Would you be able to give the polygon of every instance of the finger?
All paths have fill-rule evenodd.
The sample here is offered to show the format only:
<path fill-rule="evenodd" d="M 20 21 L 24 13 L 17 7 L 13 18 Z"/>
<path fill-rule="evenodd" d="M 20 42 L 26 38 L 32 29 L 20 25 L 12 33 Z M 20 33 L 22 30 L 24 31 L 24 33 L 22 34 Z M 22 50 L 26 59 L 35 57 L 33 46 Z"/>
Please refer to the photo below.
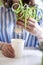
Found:
<path fill-rule="evenodd" d="M 7 56 L 5 52 L 3 50 L 2 53 L 4 56 Z"/>
<path fill-rule="evenodd" d="M 33 27 L 31 28 L 35 28 L 35 23 L 34 23 L 30 21 L 28 21 L 28 26 Z"/>
<path fill-rule="evenodd" d="M 34 23 L 30 21 L 28 21 L 28 23 L 26 25 L 29 26 L 33 27 L 34 28 L 35 27 L 35 23 Z M 18 21 L 17 24 L 18 25 L 19 25 L 22 26 L 20 25 L 25 26 L 25 25 L 25 22 L 22 21 Z"/>
<path fill-rule="evenodd" d="M 17 26 L 18 24 L 19 26 L 24 27 L 24 23 L 21 21 L 17 22 Z"/>
<path fill-rule="evenodd" d="M 34 23 L 37 21 L 33 18 L 29 18 L 28 20 Z"/>
<path fill-rule="evenodd" d="M 25 22 L 23 21 L 18 21 L 17 24 L 18 25 L 22 27 L 23 28 L 25 28 Z M 28 26 L 28 23 L 26 23 L 26 26 Z"/>
<path fill-rule="evenodd" d="M 2 54 L 7 57 L 9 57 L 9 55 L 6 49 L 6 52 L 5 50 L 3 51 L 2 49 Z"/>
<path fill-rule="evenodd" d="M 15 53 L 11 53 L 8 49 L 3 53 L 8 57 L 13 57 L 11 58 L 15 57 L 14 54 Z"/>
<path fill-rule="evenodd" d="M 6 45 L 3 45 L 2 50 L 3 51 L 5 52 L 7 49 Z"/>
<path fill-rule="evenodd" d="M 14 58 L 15 57 L 8 54 L 9 53 L 2 52 L 3 55 L 10 58 Z"/>
<path fill-rule="evenodd" d="M 11 45 L 8 45 L 8 48 L 11 53 L 15 52 L 14 51 L 14 50 Z"/>
<path fill-rule="evenodd" d="M 35 25 L 31 22 L 29 21 L 28 25 L 27 25 L 26 29 L 33 30 L 32 28 L 35 28 Z M 18 25 L 22 26 L 22 28 L 25 28 L 25 26 L 23 22 L 17 22 Z"/>
<path fill-rule="evenodd" d="M 3 51 L 4 56 L 11 57 L 15 57 L 15 56 L 14 52 L 11 52 L 8 47 L 8 46 L 4 48 L 3 47 L 2 53 Z M 11 48 L 10 47 L 10 49 L 11 49 Z"/>
<path fill-rule="evenodd" d="M 9 56 L 7 57 L 15 57 L 14 53 L 11 53 L 8 49 L 6 54 Z"/>
<path fill-rule="evenodd" d="M 15 23 L 20 22 L 24 22 L 24 19 L 20 19 Z"/>
<path fill-rule="evenodd" d="M 25 28 L 30 32 L 31 32 L 35 29 L 30 26 L 29 26 Z"/>
<path fill-rule="evenodd" d="M 9 46 L 7 50 L 7 51 L 9 55 L 13 56 L 11 57 L 15 56 L 15 54 L 13 50 L 12 48 L 12 50 L 13 52 L 11 52 L 11 48 Z"/>
<path fill-rule="evenodd" d="M 27 25 L 26 30 L 30 31 L 29 32 L 33 31 L 33 27 L 29 26 L 29 23 L 28 26 Z M 22 26 L 22 28 L 25 28 L 24 24 L 22 23 L 24 22 L 18 22 L 18 25 Z"/>

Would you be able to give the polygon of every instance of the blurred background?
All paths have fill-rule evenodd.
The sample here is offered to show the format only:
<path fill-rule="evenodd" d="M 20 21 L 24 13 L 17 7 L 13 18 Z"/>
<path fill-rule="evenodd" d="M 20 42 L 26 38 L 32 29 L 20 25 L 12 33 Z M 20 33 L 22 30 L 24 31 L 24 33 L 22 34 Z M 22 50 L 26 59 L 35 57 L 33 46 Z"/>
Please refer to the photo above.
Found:
<path fill-rule="evenodd" d="M 43 0 L 35 0 L 36 4 L 40 5 L 39 6 L 39 8 L 43 9 Z"/>
<path fill-rule="evenodd" d="M 2 4 L 2 0 L 0 0 L 0 7 Z"/>
<path fill-rule="evenodd" d="M 39 8 L 43 9 L 43 0 L 35 0 L 36 4 L 40 5 L 39 6 Z M 0 0 L 0 7 L 2 4 L 2 0 Z"/>

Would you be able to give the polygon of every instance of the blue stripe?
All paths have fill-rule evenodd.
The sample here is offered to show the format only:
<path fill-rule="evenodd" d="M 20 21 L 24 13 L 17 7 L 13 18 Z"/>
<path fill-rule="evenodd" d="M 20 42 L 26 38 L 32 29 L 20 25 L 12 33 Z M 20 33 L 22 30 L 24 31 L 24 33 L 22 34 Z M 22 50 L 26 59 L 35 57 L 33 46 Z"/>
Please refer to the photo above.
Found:
<path fill-rule="evenodd" d="M 29 43 L 29 41 L 28 43 L 30 35 L 31 34 L 29 34 L 26 44 L 27 47 Z"/>
<path fill-rule="evenodd" d="M 14 26 L 15 28 L 16 22 L 16 16 L 12 10 L 11 9 L 13 21 Z"/>
<path fill-rule="evenodd" d="M 3 6 L 1 9 L 1 29 L 2 41 L 5 42 L 3 34 Z"/>
<path fill-rule="evenodd" d="M 4 42 L 6 42 L 6 38 L 5 31 L 5 26 L 4 17 L 5 11 L 4 13 L 4 9 L 3 7 L 2 18 L 3 22 L 3 26 L 2 30 L 3 32 Z"/>
<path fill-rule="evenodd" d="M 35 41 L 34 46 L 35 48 L 37 44 L 36 40 L 37 42 L 37 38 L 35 36 Z"/>
<path fill-rule="evenodd" d="M 30 45 L 29 44 L 30 48 L 32 46 L 33 36 L 29 35 L 31 36 Z"/>
<path fill-rule="evenodd" d="M 21 39 L 23 39 L 23 33 L 21 33 Z"/>
<path fill-rule="evenodd" d="M 12 26 L 11 22 L 11 18 L 10 11 L 12 11 L 8 9 L 8 23 L 9 21 L 8 26 L 9 28 L 8 29 L 9 35 L 7 32 L 8 42 L 9 44 L 11 41 L 11 35 L 12 37 L 11 32 L 11 24 Z"/>
<path fill-rule="evenodd" d="M 21 35 L 21 39 L 25 39 L 24 38 L 23 34 L 25 34 L 22 28 Z"/>
<path fill-rule="evenodd" d="M 15 38 L 15 32 L 13 30 L 13 38 Z"/>
<path fill-rule="evenodd" d="M 19 35 L 17 35 L 17 38 L 19 38 Z"/>
<path fill-rule="evenodd" d="M 8 42 L 8 37 L 6 27 L 7 26 L 6 23 L 6 8 L 5 10 L 4 18 L 5 26 L 5 32 L 6 38 L 6 42 Z"/>
<path fill-rule="evenodd" d="M 24 41 L 25 39 L 24 46 L 27 47 L 28 46 L 27 39 L 27 33 L 25 29 L 24 33 L 25 31 L 25 37 Z"/>
<path fill-rule="evenodd" d="M 10 10 L 8 8 L 8 12 L 9 16 L 8 14 L 9 22 L 9 26 L 11 23 L 11 19 Z"/>
<path fill-rule="evenodd" d="M 1 6 L 0 8 L 0 33 L 1 31 Z"/>
<path fill-rule="evenodd" d="M 13 28 L 14 29 L 16 25 L 16 20 L 14 12 L 11 10 L 12 13 L 13 23 L 14 24 Z M 16 38 L 16 34 L 13 29 L 13 37 L 14 38 Z"/>

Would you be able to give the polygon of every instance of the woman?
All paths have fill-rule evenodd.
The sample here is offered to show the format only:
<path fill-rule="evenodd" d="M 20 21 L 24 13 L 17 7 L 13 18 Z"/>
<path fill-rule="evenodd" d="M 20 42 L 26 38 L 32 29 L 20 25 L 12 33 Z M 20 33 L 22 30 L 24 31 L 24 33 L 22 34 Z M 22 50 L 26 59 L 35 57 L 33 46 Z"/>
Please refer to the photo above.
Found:
<path fill-rule="evenodd" d="M 15 25 L 16 21 L 16 18 L 14 13 L 11 8 L 13 3 L 20 1 L 18 0 L 3 0 L 3 2 L 4 6 L 0 7 L 0 48 L 2 52 L 2 53 L 4 56 L 12 58 L 15 57 L 14 51 L 11 45 L 10 46 L 11 40 L 11 39 L 13 36 L 13 29 Z M 29 18 L 28 22 L 29 22 L 28 26 L 27 27 L 27 32 L 25 29 L 24 31 L 26 35 L 25 40 L 25 46 L 30 47 L 38 47 L 39 43 L 38 44 L 38 39 L 43 39 L 43 32 L 42 27 L 37 24 L 39 23 L 35 22 L 37 21 L 32 18 Z M 30 6 L 34 6 L 35 4 L 33 0 L 23 0 L 23 3 L 26 3 L 30 5 Z M 17 21 L 17 24 L 23 26 L 24 28 L 23 22 L 19 21 L 18 23 Z M 40 24 L 41 25 L 43 26 L 42 22 L 43 24 L 43 19 L 42 21 L 41 19 Z M 14 35 L 14 39 L 16 37 L 15 33 Z M 10 44 L 5 44 L 8 43 Z"/>

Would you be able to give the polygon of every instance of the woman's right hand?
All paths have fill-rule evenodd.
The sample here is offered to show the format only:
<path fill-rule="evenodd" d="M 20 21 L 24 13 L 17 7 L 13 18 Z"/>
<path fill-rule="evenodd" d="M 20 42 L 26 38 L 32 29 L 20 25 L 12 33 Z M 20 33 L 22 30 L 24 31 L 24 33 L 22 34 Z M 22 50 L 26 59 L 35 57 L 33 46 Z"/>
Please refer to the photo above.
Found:
<path fill-rule="evenodd" d="M 15 56 L 14 50 L 13 49 L 11 45 L 9 44 L 3 44 L 2 47 L 2 54 L 7 57 L 12 58 L 16 57 Z"/>

